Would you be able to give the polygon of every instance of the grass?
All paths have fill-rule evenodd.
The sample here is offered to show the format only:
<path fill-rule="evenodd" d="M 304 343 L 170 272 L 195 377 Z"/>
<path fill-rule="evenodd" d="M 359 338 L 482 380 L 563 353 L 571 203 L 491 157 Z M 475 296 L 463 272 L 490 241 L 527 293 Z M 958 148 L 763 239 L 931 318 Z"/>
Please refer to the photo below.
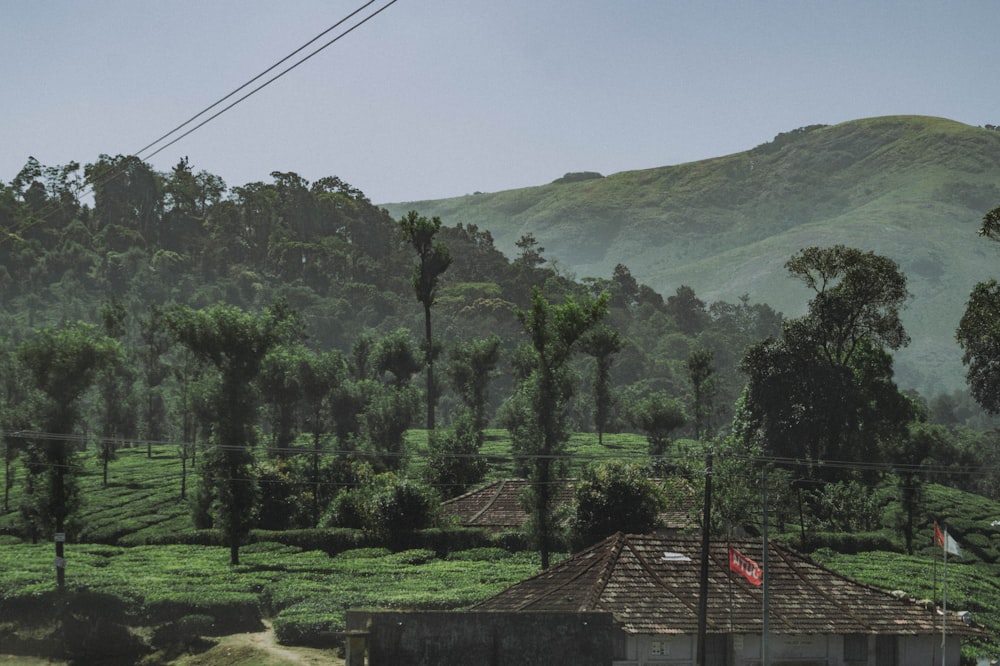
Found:
<path fill-rule="evenodd" d="M 255 533 L 259 542 L 242 547 L 240 566 L 230 566 L 228 549 L 198 544 L 187 503 L 180 499 L 180 463 L 172 447 L 161 446 L 148 458 L 145 449 L 124 449 L 111 466 L 108 486 L 103 486 L 96 458 L 83 454 L 80 487 L 83 500 L 79 529 L 66 545 L 67 583 L 72 595 L 117 601 L 125 623 L 137 626 L 165 626 L 184 618 L 209 618 L 213 630 L 221 633 L 258 628 L 262 619 L 272 619 L 278 639 L 287 644 L 321 644 L 342 628 L 347 607 L 435 609 L 463 609 L 538 571 L 537 555 L 484 547 L 441 555 L 426 549 L 391 552 L 384 548 L 350 549 L 332 556 L 315 548 L 328 537 L 308 531 Z M 967 554 L 949 565 L 949 607 L 969 609 L 988 630 L 1000 635 L 1000 527 L 991 524 L 1000 518 L 1000 503 L 937 485 L 925 486 L 923 525 L 918 528 L 915 555 L 904 555 L 901 536 L 885 529 L 873 543 L 891 543 L 890 550 L 843 555 L 825 547 L 813 554 L 820 562 L 850 577 L 887 589 L 903 589 L 916 598 L 940 596 L 933 583 L 933 559 L 937 550 L 930 545 L 931 521 L 946 523 Z M 36 618 L 56 604 L 53 547 L 46 536 L 39 544 L 26 543 L 16 536 L 19 484 L 15 484 L 10 511 L 0 514 L 0 618 Z M 601 446 L 593 435 L 575 433 L 569 443 L 568 476 L 579 476 L 586 465 L 613 457 L 644 459 L 646 439 L 634 434 L 608 434 Z M 492 461 L 489 480 L 511 476 L 513 467 L 506 431 L 491 430 L 483 451 Z M 424 431 L 409 432 L 410 475 L 419 474 L 427 439 Z M 678 442 L 675 451 L 700 454 L 691 442 Z M 198 476 L 191 474 L 187 487 L 194 488 Z M 797 531 L 789 532 L 792 545 L 797 545 Z M 340 547 L 350 547 L 351 539 L 343 538 Z"/>

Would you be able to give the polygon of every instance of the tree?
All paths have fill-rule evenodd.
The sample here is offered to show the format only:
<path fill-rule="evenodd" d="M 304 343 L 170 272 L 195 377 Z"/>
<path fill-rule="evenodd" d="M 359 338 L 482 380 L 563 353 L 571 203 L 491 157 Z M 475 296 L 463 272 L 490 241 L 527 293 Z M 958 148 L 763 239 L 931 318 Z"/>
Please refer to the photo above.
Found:
<path fill-rule="evenodd" d="M 10 511 L 10 492 L 14 487 L 16 478 L 15 463 L 21 451 L 25 449 L 27 442 L 19 433 L 23 430 L 30 428 L 28 393 L 23 368 L 18 364 L 16 356 L 3 339 L 4 346 L 0 351 L 0 429 L 3 433 L 0 444 L 3 448 L 4 470 L 4 487 L 3 512 Z"/>
<path fill-rule="evenodd" d="M 558 458 L 564 453 L 568 435 L 566 423 L 566 407 L 574 391 L 567 365 L 581 338 L 600 321 L 607 311 L 608 298 L 606 294 L 596 299 L 587 298 L 579 303 L 569 296 L 562 305 L 551 306 L 535 286 L 532 290 L 530 310 L 518 312 L 518 318 L 529 338 L 526 357 L 530 373 L 518 388 L 513 400 L 527 406 L 526 422 L 515 431 L 513 446 L 515 454 L 527 456 L 530 472 L 530 488 L 527 499 L 530 513 L 529 532 L 540 553 L 543 569 L 548 568 L 555 527 L 553 520 L 553 485 L 558 467 Z"/>
<path fill-rule="evenodd" d="M 229 547 L 231 564 L 239 565 L 239 548 L 253 523 L 255 503 L 252 448 L 256 441 L 254 425 L 259 400 L 254 392 L 254 383 L 266 354 L 281 343 L 290 341 L 299 331 L 289 314 L 276 307 L 261 313 L 250 313 L 233 306 L 219 305 L 197 311 L 186 307 L 177 307 L 168 312 L 168 326 L 177 340 L 195 354 L 213 365 L 219 373 L 219 391 L 213 395 L 216 418 L 213 424 L 213 446 L 205 453 L 203 465 L 203 481 L 216 495 L 219 501 L 217 517 Z"/>
<path fill-rule="evenodd" d="M 686 362 L 687 370 L 692 392 L 692 408 L 694 419 L 694 433 L 695 439 L 700 440 L 705 436 L 710 423 L 714 407 L 714 400 L 717 390 L 717 386 L 713 361 L 714 355 L 712 351 L 707 349 L 700 349 L 691 353 Z"/>
<path fill-rule="evenodd" d="M 595 366 L 593 382 L 594 416 L 595 428 L 597 432 L 599 445 L 603 445 L 603 435 L 610 419 L 612 404 L 612 396 L 610 376 L 613 356 L 624 348 L 624 341 L 617 331 L 605 325 L 601 325 L 590 330 L 582 340 L 581 347 L 584 352 L 594 358 Z"/>
<path fill-rule="evenodd" d="M 955 336 L 963 350 L 963 363 L 967 366 L 966 380 L 972 394 L 976 401 L 991 414 L 1000 414 L 1000 284 L 994 279 L 975 284 Z M 1000 241 L 1000 206 L 984 215 L 980 235 L 994 241 Z"/>
<path fill-rule="evenodd" d="M 120 346 L 113 340 L 99 334 L 93 324 L 75 323 L 56 329 L 44 329 L 36 332 L 19 345 L 17 355 L 31 386 L 40 395 L 35 420 L 43 436 L 31 442 L 26 487 L 29 516 L 57 533 L 63 533 L 77 506 L 78 489 L 75 482 L 74 435 L 80 419 L 80 399 L 92 385 L 101 369 L 114 361 L 120 355 Z M 65 570 L 61 567 L 64 542 L 56 540 L 57 581 L 60 589 L 64 588 Z M 37 531 L 33 524 L 29 529 L 33 534 Z"/>
<path fill-rule="evenodd" d="M 271 435 L 271 454 L 278 458 L 289 458 L 292 453 L 292 446 L 298 433 L 300 405 L 304 397 L 304 388 L 301 383 L 303 366 L 308 363 L 308 350 L 301 344 L 275 346 L 263 359 L 257 379 L 265 407 Z"/>
<path fill-rule="evenodd" d="M 147 316 L 139 321 L 139 327 L 142 344 L 137 354 L 141 382 L 142 400 L 139 412 L 140 431 L 147 444 L 147 457 L 152 457 L 151 441 L 164 439 L 166 427 L 166 413 L 163 392 L 163 384 L 169 375 L 169 369 L 163 359 L 171 347 L 171 338 L 165 324 L 164 311 L 160 306 L 154 304 L 149 306 Z"/>
<path fill-rule="evenodd" d="M 127 358 L 123 355 L 106 365 L 98 372 L 97 381 L 102 399 L 98 404 L 98 418 L 100 430 L 97 452 L 102 465 L 103 486 L 107 487 L 109 463 L 117 458 L 117 451 L 123 439 L 134 437 L 136 429 L 136 406 L 134 396 L 135 374 Z M 127 313 L 121 302 L 113 298 L 102 305 L 101 316 L 105 331 L 108 337 L 120 342 L 125 337 L 127 324 Z"/>
<path fill-rule="evenodd" d="M 451 387 L 463 404 L 463 409 L 455 419 L 451 430 L 441 435 L 432 434 L 428 442 L 431 456 L 427 466 L 427 480 L 449 497 L 462 493 L 470 485 L 481 481 L 487 470 L 486 461 L 479 455 L 484 439 L 484 433 L 488 420 L 486 410 L 488 399 L 488 387 L 500 358 L 500 337 L 494 336 L 458 344 L 451 352 L 446 372 Z"/>
<path fill-rule="evenodd" d="M 490 381 L 494 378 L 501 351 L 501 339 L 494 335 L 487 338 L 458 343 L 450 354 L 450 362 L 446 369 L 447 376 L 453 390 L 471 415 L 473 428 L 477 434 L 477 447 L 482 444 L 483 433 L 488 421 L 486 412 L 488 399 L 488 388 Z"/>
<path fill-rule="evenodd" d="M 697 335 L 708 325 L 710 318 L 704 302 L 696 296 L 694 291 L 690 286 L 683 285 L 677 288 L 676 293 L 668 298 L 666 304 L 666 312 L 674 319 L 681 331 L 688 335 Z"/>
<path fill-rule="evenodd" d="M 659 473 L 667 468 L 664 458 L 669 445 L 671 433 L 685 424 L 687 418 L 679 401 L 662 391 L 656 391 L 631 404 L 626 415 L 632 425 L 645 433 L 649 444 L 649 453 L 653 460 L 653 466 Z"/>
<path fill-rule="evenodd" d="M 881 460 L 883 445 L 903 435 L 914 414 L 911 402 L 900 393 L 893 380 L 891 351 L 909 342 L 898 315 L 906 294 L 906 279 L 893 261 L 875 254 L 841 246 L 824 249 L 809 248 L 790 258 L 787 268 L 816 293 L 804 317 L 784 323 L 781 339 L 769 339 L 749 347 L 740 368 L 749 376 L 734 430 L 747 443 L 759 443 L 769 454 L 804 463 L 810 477 L 821 473 L 828 481 L 843 479 L 843 470 L 820 466 L 823 460 Z"/>
<path fill-rule="evenodd" d="M 438 279 L 447 269 L 452 261 L 447 245 L 440 242 L 434 243 L 434 237 L 441 227 L 441 220 L 437 217 L 430 219 L 418 215 L 416 211 L 411 211 L 398 222 L 405 238 L 415 249 L 418 259 L 411 280 L 417 299 L 423 306 L 424 311 L 425 333 L 424 349 L 426 373 L 427 430 L 435 429 L 435 414 L 436 392 L 433 370 L 436 353 L 432 335 L 431 308 L 435 301 Z"/>
<path fill-rule="evenodd" d="M 649 470 L 638 464 L 615 460 L 589 467 L 584 473 L 575 491 L 574 549 L 578 550 L 594 543 L 618 531 L 627 533 L 644 534 L 651 532 L 658 524 L 660 515 L 666 508 L 666 498 L 662 490 L 649 476 Z"/>
<path fill-rule="evenodd" d="M 537 268 L 546 262 L 543 256 L 545 248 L 540 245 L 534 234 L 527 232 L 518 238 L 514 245 L 520 250 L 520 254 L 516 261 L 520 264 L 531 269 Z"/>
<path fill-rule="evenodd" d="M 334 393 L 347 379 L 347 361 L 337 349 L 308 355 L 299 369 L 299 381 L 302 392 L 302 407 L 305 426 L 312 436 L 311 469 L 312 497 L 312 527 L 318 526 L 321 500 L 329 497 L 332 493 L 324 493 L 320 480 L 320 458 L 322 451 L 323 435 L 329 432 L 331 426 L 328 414 L 328 406 Z"/>

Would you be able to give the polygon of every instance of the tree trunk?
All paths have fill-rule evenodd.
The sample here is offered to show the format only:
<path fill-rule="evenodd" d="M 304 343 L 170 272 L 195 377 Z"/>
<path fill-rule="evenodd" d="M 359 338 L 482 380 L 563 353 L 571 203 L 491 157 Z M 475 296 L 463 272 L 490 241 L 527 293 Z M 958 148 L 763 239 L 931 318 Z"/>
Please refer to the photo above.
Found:
<path fill-rule="evenodd" d="M 435 404 L 436 400 L 433 374 L 434 356 L 432 338 L 432 330 L 430 304 L 425 304 L 424 309 L 425 316 L 426 362 L 426 397 L 427 403 L 426 426 L 429 431 L 435 430 Z"/>

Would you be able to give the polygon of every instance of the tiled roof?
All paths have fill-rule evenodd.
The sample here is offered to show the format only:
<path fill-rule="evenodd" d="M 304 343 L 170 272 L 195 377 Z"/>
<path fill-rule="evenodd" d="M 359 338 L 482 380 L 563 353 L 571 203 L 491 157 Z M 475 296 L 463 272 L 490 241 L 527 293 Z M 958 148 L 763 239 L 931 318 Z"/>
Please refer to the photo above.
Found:
<path fill-rule="evenodd" d="M 441 508 L 446 514 L 457 517 L 462 525 L 468 527 L 483 527 L 497 529 L 518 529 L 526 523 L 528 515 L 521 503 L 521 497 L 530 484 L 527 480 L 500 480 L 442 503 Z M 559 482 L 553 501 L 557 507 L 572 501 L 574 485 L 571 481 Z"/>
<path fill-rule="evenodd" d="M 517 479 L 497 481 L 441 503 L 441 508 L 445 513 L 458 519 L 463 526 L 496 529 L 520 529 L 527 521 L 528 515 L 521 502 L 522 495 L 529 485 L 529 481 Z M 684 529 L 693 525 L 692 510 L 696 504 L 692 493 L 673 490 L 670 494 L 670 507 L 659 516 L 663 526 L 672 529 Z M 554 499 L 555 506 L 566 505 L 573 501 L 575 484 L 572 480 L 560 481 Z"/>
<path fill-rule="evenodd" d="M 473 607 L 477 610 L 528 611 L 607 611 L 613 614 L 628 634 L 689 634 L 697 632 L 701 542 L 699 538 L 650 535 L 624 535 L 619 533 Z M 881 634 L 906 635 L 941 633 L 941 615 L 910 600 L 847 578 L 820 565 L 800 553 L 771 542 L 768 561 L 770 632 L 777 634 Z M 753 586 L 739 574 L 729 572 L 728 545 L 761 565 L 763 547 L 758 540 L 713 541 L 710 548 L 707 625 L 708 633 L 759 633 L 762 629 L 762 587 Z M 980 630 L 951 617 L 948 631 L 957 635 L 982 635 Z"/>

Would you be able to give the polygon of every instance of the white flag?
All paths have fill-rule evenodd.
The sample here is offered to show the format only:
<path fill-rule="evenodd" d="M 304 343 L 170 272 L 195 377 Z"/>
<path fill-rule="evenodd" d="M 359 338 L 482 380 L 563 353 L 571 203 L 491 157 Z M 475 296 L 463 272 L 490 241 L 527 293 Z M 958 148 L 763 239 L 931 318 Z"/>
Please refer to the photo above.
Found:
<path fill-rule="evenodd" d="M 960 557 L 962 557 L 962 552 L 957 541 L 945 530 L 944 535 L 945 539 L 944 548 L 947 553 Z"/>

